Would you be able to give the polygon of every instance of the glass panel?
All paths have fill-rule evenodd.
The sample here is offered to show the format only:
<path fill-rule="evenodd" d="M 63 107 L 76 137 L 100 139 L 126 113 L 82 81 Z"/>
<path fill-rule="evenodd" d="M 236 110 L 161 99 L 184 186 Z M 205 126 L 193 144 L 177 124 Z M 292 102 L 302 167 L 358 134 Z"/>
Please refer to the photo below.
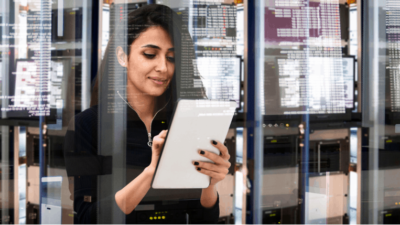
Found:
<path fill-rule="evenodd" d="M 375 20 L 367 22 L 363 26 L 363 35 L 367 35 L 363 44 L 364 51 L 362 56 L 365 62 L 363 65 L 363 78 L 366 82 L 363 83 L 363 89 L 367 89 L 369 93 L 364 93 L 362 102 L 363 116 L 362 144 L 362 171 L 357 175 L 361 176 L 360 186 L 361 198 L 361 212 L 360 223 L 396 223 L 400 219 L 399 210 L 399 196 L 396 194 L 400 186 L 398 178 L 398 174 L 399 162 L 396 161 L 399 155 L 398 146 L 398 107 L 399 103 L 398 98 L 398 68 L 399 64 L 398 57 L 398 30 L 399 24 L 398 17 L 399 7 L 396 1 L 368 1 L 363 4 L 364 16 Z M 380 46 L 372 46 L 380 42 Z"/>
<path fill-rule="evenodd" d="M 304 223 L 308 224 L 329 223 L 341 224 L 348 223 L 349 215 L 348 205 L 350 150 L 353 162 L 352 169 L 357 163 L 357 128 L 352 128 L 360 125 L 359 116 L 357 121 L 355 89 L 357 42 L 357 7 L 348 5 L 346 1 L 332 0 L 302 1 L 269 0 L 256 3 L 256 94 L 261 93 L 256 99 L 255 121 L 260 120 L 260 132 L 255 131 L 255 179 L 263 181 L 260 187 L 261 203 L 254 208 L 254 223 Z M 262 166 L 262 173 L 257 172 L 257 164 Z M 256 156 L 260 150 L 263 157 L 259 160 Z M 352 199 L 357 198 L 357 192 L 352 191 Z M 257 210 L 261 212 L 258 217 Z"/>
<path fill-rule="evenodd" d="M 254 1 L 228 0 L 72 0 L 2 0 L 0 4 L 0 91 L 1 95 L 0 138 L 0 223 L 38 224 L 107 223 L 161 223 L 358 224 L 363 223 L 388 224 L 400 222 L 399 145 L 400 122 L 399 61 L 399 3 L 393 0 L 276 0 Z M 162 188 L 156 188 L 157 182 L 164 182 Z"/>
<path fill-rule="evenodd" d="M 396 223 L 399 219 L 400 201 L 397 196 L 399 185 L 396 173 L 399 165 L 394 159 L 398 158 L 397 144 L 398 134 L 398 81 L 398 1 L 338 1 L 334 0 L 298 1 L 272 0 L 258 3 L 256 13 L 256 41 L 260 48 L 256 48 L 256 79 L 261 96 L 256 103 L 255 108 L 260 107 L 263 122 L 261 136 L 256 136 L 255 143 L 263 143 L 264 151 L 256 147 L 255 152 L 262 151 L 264 156 L 262 161 L 255 159 L 255 180 L 262 180 L 262 205 L 255 204 L 254 213 L 254 222 L 273 223 Z M 298 175 L 290 178 L 289 166 L 292 161 Z M 291 203 L 288 199 L 296 200 L 290 213 L 284 203 Z M 258 163 L 263 165 L 264 170 L 261 174 L 256 171 Z M 275 191 L 295 190 L 279 196 Z M 262 210 L 262 216 L 257 216 L 256 210 Z M 279 184 L 279 189 L 272 188 L 275 184 Z"/>
<path fill-rule="evenodd" d="M 246 169 L 242 164 L 247 161 L 243 137 L 244 99 L 243 87 L 244 73 L 244 1 L 188 1 L 99 0 L 95 1 L 37 0 L 0 0 L 1 116 L 0 121 L 1 155 L 0 223 L 38 224 L 113 223 L 240 223 L 245 214 Z M 153 181 L 165 182 L 161 189 L 153 186 Z M 166 176 L 156 176 L 166 171 Z"/>
<path fill-rule="evenodd" d="M 231 0 L 224 3 L 213 2 L 169 1 L 160 1 L 158 6 L 138 1 L 133 3 L 113 2 L 103 4 L 103 35 L 109 30 L 109 40 L 93 87 L 91 108 L 75 118 L 75 139 L 79 138 L 81 132 L 98 136 L 90 146 L 88 160 L 101 163 L 91 168 L 77 169 L 75 175 L 75 204 L 79 204 L 75 222 L 85 222 L 100 221 L 110 223 L 141 223 L 166 222 L 181 223 L 233 221 L 234 171 L 232 167 L 222 181 L 218 182 L 218 187 L 213 186 L 214 178 L 209 189 L 175 189 L 161 190 L 150 187 L 154 172 L 158 159 L 156 154 L 159 136 L 163 130 L 171 129 L 174 108 L 178 99 L 191 99 L 234 100 L 234 109 L 241 107 L 240 101 L 241 57 L 236 57 L 236 21 L 237 7 Z M 217 139 L 228 147 L 232 165 L 236 165 L 236 133 L 234 125 L 227 135 Z M 198 140 L 203 138 L 200 130 L 193 132 L 195 121 L 188 121 L 189 135 L 199 135 Z M 85 201 L 86 196 L 98 196 L 89 203 Z M 81 185 L 92 188 L 86 195 Z M 80 126 L 85 123 L 90 124 L 89 130 Z M 90 209 L 94 214 L 87 213 L 86 208 Z M 210 107 L 209 112 L 206 116 L 214 111 Z M 200 200 L 203 196 L 209 196 L 204 200 Z M 92 184 L 86 184 L 90 178 Z M 195 169 L 193 165 L 190 170 Z"/>
<path fill-rule="evenodd" d="M 73 177 L 68 178 L 64 154 L 64 148 L 65 136 L 69 123 L 75 115 L 89 107 L 91 79 L 92 27 L 91 23 L 92 15 L 92 1 L 36 0 L 21 0 L 11 1 L 7 0 L 0 3 L 1 63 L 1 117 L 0 121 L 1 129 L 1 212 L 0 223 L 50 223 L 57 224 L 74 222 L 74 209 L 73 194 L 69 187 L 73 190 Z"/>

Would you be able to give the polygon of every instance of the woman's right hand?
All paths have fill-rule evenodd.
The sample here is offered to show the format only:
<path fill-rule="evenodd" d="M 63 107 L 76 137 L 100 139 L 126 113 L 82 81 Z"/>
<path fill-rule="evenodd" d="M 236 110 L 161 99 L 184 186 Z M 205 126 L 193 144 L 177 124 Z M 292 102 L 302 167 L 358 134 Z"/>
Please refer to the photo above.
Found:
<path fill-rule="evenodd" d="M 161 153 L 161 150 L 164 144 L 168 130 L 162 130 L 158 135 L 153 138 L 152 147 L 152 155 L 151 166 L 155 169 L 158 162 L 159 157 Z"/>

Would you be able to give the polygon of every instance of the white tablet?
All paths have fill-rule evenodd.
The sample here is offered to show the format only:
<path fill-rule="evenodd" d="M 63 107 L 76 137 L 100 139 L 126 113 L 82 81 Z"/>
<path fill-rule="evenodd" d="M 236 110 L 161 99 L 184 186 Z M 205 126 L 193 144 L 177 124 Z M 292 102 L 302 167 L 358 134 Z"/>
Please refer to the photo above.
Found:
<path fill-rule="evenodd" d="M 153 178 L 152 187 L 156 189 L 169 189 L 204 188 L 208 187 L 210 182 L 210 177 L 197 171 L 192 161 L 211 161 L 197 153 L 200 150 L 206 150 L 219 154 L 219 150 L 210 143 L 214 140 L 224 143 L 225 138 L 229 129 L 237 104 L 235 101 L 201 100 L 179 100 L 176 106 L 173 119 L 170 125 L 164 146 L 159 159 L 155 174 Z"/>

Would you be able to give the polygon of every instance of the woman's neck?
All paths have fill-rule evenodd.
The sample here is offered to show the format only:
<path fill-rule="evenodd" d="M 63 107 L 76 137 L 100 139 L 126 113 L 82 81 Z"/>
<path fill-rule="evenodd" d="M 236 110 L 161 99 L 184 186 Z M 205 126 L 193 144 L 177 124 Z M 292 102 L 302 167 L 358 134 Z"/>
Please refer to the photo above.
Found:
<path fill-rule="evenodd" d="M 157 101 L 156 97 L 144 94 L 137 91 L 132 88 L 127 88 L 127 100 L 131 106 L 136 112 L 140 118 L 145 124 L 148 131 L 150 131 L 150 128 L 151 122 L 154 116 L 155 110 L 156 105 Z"/>

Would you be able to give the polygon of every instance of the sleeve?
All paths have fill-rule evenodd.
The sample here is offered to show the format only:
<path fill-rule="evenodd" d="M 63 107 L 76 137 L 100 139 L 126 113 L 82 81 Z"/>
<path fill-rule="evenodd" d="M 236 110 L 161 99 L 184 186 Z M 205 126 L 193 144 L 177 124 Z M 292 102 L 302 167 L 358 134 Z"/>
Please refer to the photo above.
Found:
<path fill-rule="evenodd" d="M 96 214 L 97 208 L 96 199 L 93 192 L 93 184 L 96 180 L 94 176 L 75 176 L 74 182 L 75 186 L 73 192 L 74 190 L 74 224 L 96 224 Z"/>
<path fill-rule="evenodd" d="M 206 208 L 201 205 L 200 201 L 200 199 L 198 203 L 200 206 L 200 208 L 201 210 L 197 212 L 193 215 L 191 220 L 190 223 L 197 224 L 217 224 L 219 219 L 220 210 L 219 209 L 219 194 L 217 197 L 217 200 L 214 206 L 210 208 Z"/>
<path fill-rule="evenodd" d="M 216 204 L 211 208 L 204 208 L 203 206 L 203 210 L 204 216 L 203 214 L 203 219 L 202 223 L 213 224 L 217 224 L 219 219 L 220 210 L 219 205 L 219 196 L 218 194 Z"/>
<path fill-rule="evenodd" d="M 64 148 L 64 153 L 65 161 L 68 177 L 74 177 L 73 181 L 69 179 L 74 184 L 70 191 L 74 201 L 74 223 L 96 223 L 97 197 L 97 175 L 100 175 L 102 170 L 102 160 L 97 155 L 97 134 L 96 130 L 97 126 L 97 118 L 93 109 L 90 109 L 77 115 L 70 123 L 65 137 Z"/>

